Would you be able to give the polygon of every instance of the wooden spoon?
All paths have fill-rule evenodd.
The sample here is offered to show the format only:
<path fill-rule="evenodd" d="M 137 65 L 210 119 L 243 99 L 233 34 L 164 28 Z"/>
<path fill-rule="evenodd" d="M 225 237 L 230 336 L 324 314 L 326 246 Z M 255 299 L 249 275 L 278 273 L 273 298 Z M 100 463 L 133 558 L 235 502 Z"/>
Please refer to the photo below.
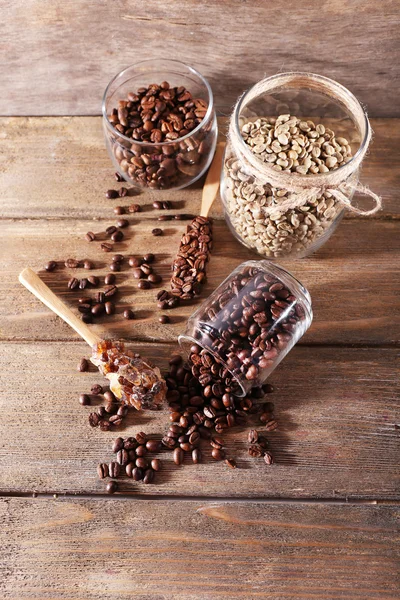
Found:
<path fill-rule="evenodd" d="M 26 268 L 19 274 L 19 281 L 43 303 L 73 328 L 92 348 L 92 363 L 96 365 L 100 371 L 110 382 L 110 388 L 116 397 L 139 410 L 141 408 L 156 408 L 164 401 L 167 388 L 158 367 L 154 367 L 136 354 L 133 358 L 132 365 L 130 360 L 132 354 L 125 353 L 123 344 L 114 345 L 111 341 L 105 342 L 97 335 L 92 332 L 87 325 L 80 320 L 48 287 L 32 269 Z M 111 371 L 103 369 L 107 364 L 102 357 L 102 350 L 98 350 L 101 345 L 111 349 L 118 353 L 118 371 Z M 123 385 L 120 381 L 120 369 L 125 381 Z M 126 390 L 127 381 L 130 385 L 130 391 Z M 121 358 L 125 359 L 122 364 Z"/>
<path fill-rule="evenodd" d="M 225 146 L 225 142 L 219 142 L 216 147 L 216 150 L 203 187 L 201 205 L 200 216 L 207 217 L 217 194 L 220 184 L 222 162 Z"/>
<path fill-rule="evenodd" d="M 26 268 L 19 274 L 19 281 L 44 304 L 60 317 L 69 325 L 92 347 L 101 341 L 101 338 L 97 335 L 66 306 L 49 288 L 31 268 Z"/>

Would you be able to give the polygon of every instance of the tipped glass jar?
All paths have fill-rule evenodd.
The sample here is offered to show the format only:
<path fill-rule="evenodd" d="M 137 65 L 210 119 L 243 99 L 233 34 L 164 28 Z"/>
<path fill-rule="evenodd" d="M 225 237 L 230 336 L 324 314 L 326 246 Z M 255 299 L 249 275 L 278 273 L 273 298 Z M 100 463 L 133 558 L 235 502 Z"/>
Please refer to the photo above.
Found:
<path fill-rule="evenodd" d="M 105 90 L 102 107 L 104 132 L 107 148 L 115 169 L 127 181 L 138 188 L 163 189 L 179 189 L 187 186 L 200 178 L 207 169 L 213 157 L 217 138 L 217 124 L 212 91 L 206 79 L 194 69 L 177 60 L 145 60 L 127 68 L 114 77 Z"/>
<path fill-rule="evenodd" d="M 304 257 L 317 249 L 331 236 L 344 214 L 345 205 L 350 203 L 358 180 L 358 168 L 368 146 L 370 131 L 368 120 L 359 102 L 346 88 L 327 78 L 305 73 L 284 73 L 263 80 L 246 92 L 237 104 L 230 122 L 230 133 L 226 149 L 222 173 L 221 193 L 227 222 L 235 236 L 247 247 L 270 259 L 287 256 Z M 340 197 L 336 192 L 338 188 L 343 192 Z"/>
<path fill-rule="evenodd" d="M 209 297 L 189 319 L 185 333 L 179 336 L 179 342 L 185 351 L 189 353 L 191 345 L 196 344 L 207 350 L 210 357 L 203 366 L 210 371 L 210 376 L 218 374 L 231 388 L 233 394 L 240 396 L 246 395 L 252 387 L 261 385 L 306 331 L 312 322 L 311 298 L 306 288 L 289 273 L 280 267 L 268 261 L 248 261 L 236 268 L 229 276 Z"/>

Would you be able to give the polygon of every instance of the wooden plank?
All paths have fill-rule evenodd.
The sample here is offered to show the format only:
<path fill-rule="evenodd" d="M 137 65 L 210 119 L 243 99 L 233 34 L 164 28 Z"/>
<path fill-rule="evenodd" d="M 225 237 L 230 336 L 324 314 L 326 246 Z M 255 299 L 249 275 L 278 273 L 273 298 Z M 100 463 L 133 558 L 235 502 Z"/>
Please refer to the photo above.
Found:
<path fill-rule="evenodd" d="M 121 200 L 114 201 L 106 200 L 104 194 L 108 188 L 118 188 L 113 176 L 113 168 L 105 148 L 100 117 L 52 118 L 0 118 L 2 152 L 0 166 L 2 176 L 0 180 L 0 196 L 2 200 L 1 216 L 11 218 L 50 218 L 109 219 L 113 208 Z M 383 211 L 377 214 L 377 218 L 399 215 L 399 206 L 397 195 L 400 184 L 400 155 L 398 141 L 400 137 L 400 119 L 372 119 L 372 126 L 375 133 L 370 152 L 364 162 L 362 174 L 362 181 L 383 197 Z M 156 199 L 173 201 L 175 212 L 199 212 L 201 193 L 201 181 L 190 187 L 179 191 L 146 191 L 135 197 L 134 201 L 145 206 L 141 217 L 155 218 L 160 214 L 152 209 L 152 202 Z M 213 217 L 222 218 L 221 203 L 215 203 Z M 221 140 L 226 132 L 226 119 L 219 119 Z"/>
<path fill-rule="evenodd" d="M 399 514 L 398 508 L 390 506 L 347 506 L 241 503 L 167 502 L 163 501 L 71 500 L 50 500 L 11 498 L 0 502 L 0 544 L 4 557 L 0 565 L 2 597 L 6 600 L 98 600 L 130 599 L 153 600 L 172 598 L 177 600 L 252 599 L 271 599 L 366 600 L 395 600 L 398 596 L 398 544 L 395 536 Z"/>
<path fill-rule="evenodd" d="M 7 18 L 2 21 L 1 34 L 3 54 L 7 56 L 7 69 L 2 79 L 3 91 L 0 101 L 0 114 L 36 115 L 99 114 L 102 94 L 110 79 L 124 67 L 144 59 L 162 57 L 180 59 L 200 70 L 210 80 L 218 106 L 229 107 L 245 89 L 267 75 L 286 70 L 317 72 L 333 78 L 345 85 L 366 105 L 373 116 L 400 116 L 397 89 L 399 70 L 395 57 L 399 49 L 399 14 L 397 4 L 391 0 L 314 3 L 301 0 L 288 10 L 286 1 L 278 0 L 272 4 L 257 0 L 240 3 L 231 0 L 221 3 L 211 1 L 179 0 L 165 4 L 158 1 L 123 0 L 119 2 L 88 3 L 81 0 L 53 1 L 50 6 L 40 0 L 27 0 L 23 2 L 8 1 L 3 8 Z"/>
<path fill-rule="evenodd" d="M 268 468 L 262 459 L 250 458 L 247 453 L 247 430 L 237 428 L 226 434 L 227 454 L 238 461 L 238 469 L 232 470 L 223 463 L 212 462 L 208 444 L 204 445 L 204 464 L 192 465 L 189 456 L 182 467 L 175 466 L 170 451 L 160 452 L 163 468 L 152 485 L 136 484 L 131 480 L 121 480 L 121 491 L 131 494 L 284 498 L 398 498 L 399 487 L 398 456 L 399 428 L 399 397 L 398 352 L 391 349 L 372 349 L 294 348 L 270 378 L 277 390 L 267 398 L 275 403 L 280 429 L 267 435 L 277 463 Z M 0 492 L 44 492 L 97 494 L 105 492 L 105 482 L 97 480 L 96 467 L 99 462 L 112 460 L 111 443 L 120 434 L 126 437 L 143 430 L 154 436 L 163 434 L 168 424 L 168 414 L 163 411 L 131 414 L 121 433 L 105 432 L 88 427 L 88 414 L 93 408 L 79 406 L 79 393 L 89 391 L 92 385 L 104 381 L 98 373 L 77 373 L 76 366 L 89 349 L 81 343 L 32 343 L 3 343 L 1 347 L 4 388 L 1 395 L 0 448 Z M 154 343 L 149 345 L 135 344 L 135 348 L 164 369 L 176 346 Z"/>
<path fill-rule="evenodd" d="M 400 279 L 398 275 L 400 266 L 398 249 L 400 241 L 397 222 L 360 220 L 343 222 L 330 241 L 313 256 L 303 260 L 281 261 L 282 265 L 290 271 L 307 286 L 313 299 L 314 321 L 311 328 L 300 342 L 310 344 L 393 344 L 398 342 L 400 331 L 400 320 L 397 311 L 389 311 L 386 307 L 396 307 L 398 303 Z M 16 340 L 49 339 L 77 339 L 76 334 L 22 287 L 17 279 L 18 273 L 28 265 L 39 271 L 49 259 L 63 261 L 68 257 L 93 259 L 99 268 L 91 273 L 106 274 L 112 257 L 100 251 L 99 242 L 88 243 L 83 238 L 88 230 L 100 231 L 115 221 L 102 222 L 66 220 L 48 221 L 47 220 L 2 221 L 2 279 L 0 283 L 0 338 Z M 187 319 L 196 307 L 241 261 L 257 258 L 233 238 L 223 220 L 214 223 L 214 247 L 208 271 L 208 282 L 199 301 L 170 311 L 173 324 L 161 326 L 158 320 L 160 313 L 156 306 L 155 294 L 158 288 L 151 290 L 139 290 L 128 266 L 117 275 L 121 291 L 117 314 L 111 317 L 100 319 L 95 327 L 99 333 L 106 331 L 108 336 L 147 340 L 172 341 L 185 329 Z M 165 223 L 165 236 L 155 238 L 150 234 L 155 222 L 141 218 L 141 213 L 132 217 L 133 226 L 128 229 L 124 241 L 115 245 L 116 252 L 141 255 L 151 250 L 158 255 L 154 267 L 164 277 L 164 285 L 168 285 L 172 255 L 177 251 L 180 238 L 185 228 L 184 222 Z M 70 276 L 85 277 L 89 272 L 82 269 L 76 272 L 64 268 L 42 276 L 53 290 L 76 308 L 77 299 L 82 293 L 68 291 L 67 282 Z M 136 321 L 126 321 L 121 317 L 124 307 L 133 307 L 137 315 Z"/>

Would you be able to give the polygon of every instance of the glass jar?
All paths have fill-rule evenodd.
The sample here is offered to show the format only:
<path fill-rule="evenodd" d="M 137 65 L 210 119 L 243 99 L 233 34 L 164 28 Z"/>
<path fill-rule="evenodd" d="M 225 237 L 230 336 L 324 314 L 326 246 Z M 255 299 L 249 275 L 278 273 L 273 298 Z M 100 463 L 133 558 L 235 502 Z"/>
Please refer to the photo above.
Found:
<path fill-rule="evenodd" d="M 189 353 L 192 345 L 196 344 L 207 350 L 215 362 L 227 370 L 235 384 L 235 395 L 245 396 L 252 387 L 261 385 L 311 325 L 312 317 L 311 298 L 306 288 L 288 272 L 271 261 L 247 261 L 237 267 L 195 312 L 189 319 L 185 333 L 179 336 L 178 340 L 185 352 Z"/>
<path fill-rule="evenodd" d="M 230 134 L 226 148 L 222 172 L 221 193 L 226 220 L 235 237 L 247 247 L 272 260 L 283 256 L 303 257 L 315 251 L 330 237 L 343 216 L 345 203 L 350 202 L 358 181 L 358 168 L 368 145 L 370 134 L 369 122 L 363 109 L 355 97 L 340 84 L 321 76 L 304 73 L 283 73 L 263 80 L 246 92 L 236 105 L 230 124 Z M 344 202 L 339 200 L 328 184 L 333 175 L 347 186 Z M 299 196 L 292 193 L 297 185 L 309 187 L 307 201 L 298 202 Z"/>
<path fill-rule="evenodd" d="M 217 137 L 217 122 L 214 108 L 212 91 L 206 79 L 194 69 L 178 61 L 172 60 L 154 59 L 142 61 L 125 69 L 112 79 L 105 91 L 102 104 L 103 124 L 106 146 L 116 171 L 127 181 L 135 187 L 157 189 L 179 189 L 187 186 L 201 177 L 207 169 L 212 159 L 215 149 Z M 179 138 L 161 143 L 133 139 L 118 131 L 111 122 L 120 101 L 128 101 L 128 93 L 135 93 L 141 87 L 146 87 L 153 83 L 160 84 L 166 80 L 171 88 L 183 86 L 191 93 L 193 98 L 207 104 L 206 113 L 201 121 L 193 130 Z"/>

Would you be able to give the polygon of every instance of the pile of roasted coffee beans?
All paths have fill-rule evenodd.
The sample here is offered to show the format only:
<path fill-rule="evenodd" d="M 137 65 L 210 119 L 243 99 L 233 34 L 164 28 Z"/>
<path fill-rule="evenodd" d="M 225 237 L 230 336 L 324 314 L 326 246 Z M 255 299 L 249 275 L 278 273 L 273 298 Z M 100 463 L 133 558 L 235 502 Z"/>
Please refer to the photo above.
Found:
<path fill-rule="evenodd" d="M 206 267 L 209 260 L 212 247 L 212 233 L 210 220 L 201 216 L 197 216 L 192 221 L 188 227 L 186 232 L 182 237 L 177 255 L 173 262 L 172 267 L 173 274 L 170 282 L 172 294 L 183 300 L 189 300 L 200 294 L 202 285 L 206 280 Z"/>
<path fill-rule="evenodd" d="M 106 490 L 110 495 L 118 491 L 118 483 L 114 480 L 125 476 L 137 482 L 141 481 L 145 484 L 149 484 L 153 482 L 156 472 L 160 471 L 162 466 L 161 462 L 158 458 L 149 459 L 148 454 L 157 453 L 161 450 L 161 443 L 156 439 L 148 437 L 144 432 L 138 432 L 135 437 L 130 437 L 126 438 L 118 437 L 113 443 L 112 450 L 115 455 L 115 460 L 111 460 L 109 463 L 98 463 L 97 472 L 99 479 L 111 478 L 112 480 L 107 485 Z"/>
<path fill-rule="evenodd" d="M 139 88 L 136 92 L 130 92 L 125 100 L 121 99 L 108 117 L 109 121 L 117 133 L 108 135 L 112 151 L 122 171 L 132 180 L 139 185 L 153 189 L 168 189 L 193 178 L 204 168 L 213 136 L 209 135 L 213 123 L 206 125 L 192 136 L 184 138 L 203 121 L 208 109 L 207 102 L 199 98 L 193 98 L 191 93 L 184 87 L 171 87 L 168 81 Z M 118 133 L 132 139 L 132 145 L 128 146 L 125 139 L 121 144 Z"/>
<path fill-rule="evenodd" d="M 98 475 L 100 479 L 110 478 L 114 480 L 122 476 L 146 483 L 152 483 L 155 471 L 160 470 L 160 461 L 156 457 L 150 461 L 144 458 L 149 452 L 171 451 L 173 462 L 180 467 L 188 454 L 192 463 L 197 464 L 204 460 L 204 445 L 208 446 L 213 460 L 224 461 L 228 468 L 237 468 L 236 459 L 226 455 L 226 445 L 223 435 L 234 426 L 245 426 L 256 419 L 263 428 L 262 432 L 252 428 L 247 435 L 248 453 L 252 458 L 263 458 L 267 465 L 272 465 L 273 459 L 265 433 L 276 430 L 278 425 L 274 417 L 274 405 L 270 402 L 261 402 L 265 395 L 274 391 L 270 384 L 253 388 L 250 394 L 244 397 L 235 396 L 233 392 L 239 391 L 237 385 L 224 368 L 215 361 L 207 351 L 193 344 L 187 363 L 179 354 L 172 357 L 166 379 L 168 389 L 167 396 L 170 423 L 161 440 L 150 438 L 142 432 L 135 436 L 124 439 L 120 437 L 115 440 L 112 450 L 117 454 L 115 462 L 98 464 Z M 105 390 L 96 383 L 91 389 L 92 396 L 103 396 L 106 405 L 99 407 L 98 411 L 89 415 L 89 425 L 108 431 L 120 425 L 129 408 L 117 400 L 110 390 Z M 78 401 L 84 406 L 92 404 L 90 394 L 81 394 Z M 114 493 L 119 490 L 116 480 L 107 484 L 107 493 Z M 88 371 L 89 362 L 83 358 L 78 365 L 78 371 Z"/>

